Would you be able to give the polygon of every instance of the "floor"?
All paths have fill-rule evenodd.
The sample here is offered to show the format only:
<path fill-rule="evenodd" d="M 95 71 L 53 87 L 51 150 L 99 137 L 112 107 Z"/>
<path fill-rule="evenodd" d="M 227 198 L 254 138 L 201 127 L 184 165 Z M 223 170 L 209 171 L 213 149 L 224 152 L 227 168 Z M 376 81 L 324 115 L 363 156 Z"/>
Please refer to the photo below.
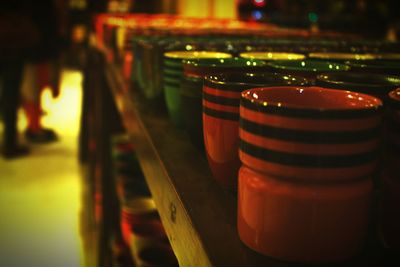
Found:
<path fill-rule="evenodd" d="M 7 161 L 0 157 L 0 267 L 75 267 L 84 266 L 85 260 L 83 249 L 84 245 L 80 230 L 82 206 L 83 179 L 82 170 L 77 159 L 77 151 L 81 96 L 81 74 L 76 71 L 69 70 L 63 72 L 62 79 L 61 95 L 56 99 L 52 99 L 49 90 L 45 90 L 42 96 L 44 107 L 48 114 L 43 117 L 43 124 L 56 130 L 60 138 L 59 142 L 43 145 L 31 145 L 31 154 L 23 158 Z M 19 112 L 19 128 L 21 133 L 27 124 L 22 111 Z M 0 132 L 2 126 L 0 122 Z"/>

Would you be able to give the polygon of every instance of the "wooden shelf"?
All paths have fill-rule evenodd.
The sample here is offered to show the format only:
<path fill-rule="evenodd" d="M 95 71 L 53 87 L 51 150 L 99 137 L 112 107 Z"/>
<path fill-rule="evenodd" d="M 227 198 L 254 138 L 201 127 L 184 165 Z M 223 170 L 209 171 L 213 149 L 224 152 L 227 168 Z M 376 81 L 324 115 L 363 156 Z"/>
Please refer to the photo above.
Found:
<path fill-rule="evenodd" d="M 246 247 L 239 239 L 236 227 L 236 196 L 220 187 L 212 177 L 204 154 L 199 152 L 190 142 L 186 133 L 175 128 L 169 121 L 165 111 L 147 103 L 141 95 L 127 85 L 123 79 L 118 68 L 112 64 L 107 64 L 106 69 L 106 74 L 119 111 L 136 150 L 139 160 L 172 246 L 181 266 L 269 266 L 273 267 L 294 266 L 307 266 L 299 264 L 291 264 L 275 260 L 261 255 Z M 382 263 L 388 258 L 380 253 L 366 253 L 345 263 L 323 266 L 372 266 L 375 262 L 382 266 L 390 266 Z"/>

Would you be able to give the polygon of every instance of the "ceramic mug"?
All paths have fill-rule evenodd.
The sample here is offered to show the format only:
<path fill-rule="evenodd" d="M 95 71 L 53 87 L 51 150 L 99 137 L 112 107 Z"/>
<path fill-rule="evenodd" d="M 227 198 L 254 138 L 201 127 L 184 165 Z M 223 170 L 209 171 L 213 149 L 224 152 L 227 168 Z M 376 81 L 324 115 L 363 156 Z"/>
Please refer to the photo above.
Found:
<path fill-rule="evenodd" d="M 182 128 L 183 126 L 183 119 L 181 103 L 180 89 L 181 85 L 181 81 L 183 77 L 183 71 L 182 60 L 185 59 L 208 58 L 229 58 L 232 56 L 230 54 L 218 52 L 206 51 L 171 51 L 164 53 L 164 71 L 163 76 L 164 92 L 165 100 L 168 112 L 171 119 L 175 126 Z"/>
<path fill-rule="evenodd" d="M 158 216 L 154 201 L 148 197 L 141 197 L 139 198 L 134 198 L 122 204 L 120 220 L 122 236 L 126 244 L 130 244 L 131 238 L 131 229 L 133 224 L 138 223 L 143 223 L 154 220 L 158 218 Z"/>
<path fill-rule="evenodd" d="M 205 76 L 203 91 L 203 129 L 204 141 L 208 162 L 214 177 L 221 185 L 232 190 L 236 190 L 237 186 L 237 175 L 240 164 L 238 155 L 239 139 L 238 135 L 239 127 L 239 104 L 241 92 L 250 88 L 266 86 L 295 85 L 307 85 L 308 81 L 302 78 L 272 73 L 225 73 L 225 74 Z"/>
<path fill-rule="evenodd" d="M 269 256 L 287 261 L 319 263 L 342 260 L 353 256 L 361 250 L 365 242 L 369 221 L 370 205 L 372 194 L 372 182 L 371 175 L 376 166 L 377 158 L 376 152 L 380 141 L 380 126 L 382 118 L 382 102 L 378 99 L 368 95 L 347 91 L 313 87 L 270 87 L 245 90 L 242 94 L 240 108 L 240 147 L 239 154 L 242 165 L 239 172 L 238 201 L 238 229 L 241 240 L 252 249 Z"/>

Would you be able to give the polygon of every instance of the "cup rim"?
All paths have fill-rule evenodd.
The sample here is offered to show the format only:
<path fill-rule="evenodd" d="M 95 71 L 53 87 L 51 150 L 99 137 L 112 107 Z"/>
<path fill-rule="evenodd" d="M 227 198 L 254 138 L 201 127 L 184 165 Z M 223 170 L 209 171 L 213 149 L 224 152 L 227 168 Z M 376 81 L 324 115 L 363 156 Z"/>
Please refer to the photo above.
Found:
<path fill-rule="evenodd" d="M 327 61 L 316 60 L 310 59 L 300 61 L 294 60 L 291 61 L 283 60 L 272 61 L 267 64 L 274 69 L 283 70 L 297 71 L 310 72 L 325 72 L 342 71 L 346 71 L 350 70 L 350 66 L 344 64 Z M 306 67 L 307 64 L 315 66 L 313 67 Z M 322 67 L 323 65 L 324 69 L 318 69 L 318 67 Z"/>
<path fill-rule="evenodd" d="M 336 60 L 371 60 L 376 59 L 376 55 L 367 53 L 366 54 L 358 53 L 338 52 L 313 52 L 308 54 L 308 57 L 312 59 Z"/>
<path fill-rule="evenodd" d="M 181 59 L 187 59 L 206 58 L 231 58 L 232 56 L 231 54 L 222 52 L 210 51 L 202 50 L 200 51 L 169 51 L 164 53 L 164 57 L 166 58 Z"/>
<path fill-rule="evenodd" d="M 323 73 L 319 74 L 316 78 L 316 84 L 321 87 L 332 86 L 335 88 L 339 89 L 344 87 L 349 90 L 357 91 L 358 89 L 362 89 L 359 91 L 366 91 L 373 90 L 371 91 L 382 90 L 392 90 L 400 86 L 400 76 L 381 74 L 374 73 L 354 72 L 332 72 L 330 73 Z M 365 82 L 354 81 L 350 81 L 351 78 L 365 78 Z"/>
<path fill-rule="evenodd" d="M 245 82 L 244 83 L 243 78 L 249 77 L 272 78 L 276 78 L 276 85 L 280 80 L 284 86 L 283 82 L 287 81 L 286 85 L 290 85 L 289 81 L 293 81 L 292 85 L 301 86 L 306 86 L 310 84 L 306 78 L 297 76 L 289 75 L 273 72 L 269 73 L 265 72 L 226 72 L 222 73 L 213 75 L 208 75 L 204 77 L 204 85 L 214 88 L 227 90 L 227 89 L 231 88 L 235 91 L 239 90 L 242 91 L 246 88 L 259 87 L 265 87 L 268 82 L 260 83 L 255 82 L 251 83 Z M 274 84 L 271 80 L 270 84 Z M 234 79 L 234 81 L 231 80 Z"/>
<path fill-rule="evenodd" d="M 241 93 L 241 106 L 266 113 L 277 113 L 290 116 L 303 117 L 314 116 L 328 118 L 350 118 L 353 116 L 357 117 L 374 114 L 383 108 L 383 104 L 380 99 L 370 95 L 350 91 L 334 89 L 329 89 L 317 86 L 309 87 L 281 86 L 277 87 L 271 87 L 255 88 L 246 90 Z M 266 101 L 260 98 L 260 92 L 274 93 L 278 91 L 278 93 L 284 90 L 289 94 L 310 94 L 321 100 L 329 100 L 328 105 L 323 106 L 321 101 L 294 103 L 290 101 L 289 96 L 284 99 Z M 339 100 L 346 100 L 346 98 L 353 99 L 357 102 L 347 103 Z M 334 102 L 330 101 L 335 98 L 341 98 Z M 323 92 L 325 98 L 321 97 Z M 307 98 L 304 96 L 302 100 Z M 329 98 L 326 97 L 329 93 Z"/>
<path fill-rule="evenodd" d="M 348 61 L 347 60 L 346 65 L 350 66 L 350 68 L 354 67 L 372 69 L 378 70 L 391 68 L 392 69 L 396 69 L 400 71 L 400 62 L 396 61 L 386 60 L 382 60 L 378 59 L 376 60 L 354 61 Z"/>
<path fill-rule="evenodd" d="M 400 53 L 374 53 L 373 55 L 377 58 L 375 59 L 384 60 L 389 60 L 387 61 L 396 60 L 400 60 Z"/>
<path fill-rule="evenodd" d="M 242 58 L 252 59 L 267 60 L 272 60 L 270 61 L 277 60 L 303 60 L 307 57 L 304 54 L 291 52 L 279 52 L 259 51 L 255 51 L 253 52 L 243 52 L 238 55 Z"/>
<path fill-rule="evenodd" d="M 182 60 L 184 68 L 190 66 L 191 67 L 200 68 L 204 67 L 213 68 L 219 68 L 219 67 L 223 68 L 226 67 L 231 68 L 262 67 L 267 66 L 267 63 L 261 60 L 253 59 L 248 59 L 237 57 L 232 57 L 230 58 L 202 58 L 186 59 Z"/>

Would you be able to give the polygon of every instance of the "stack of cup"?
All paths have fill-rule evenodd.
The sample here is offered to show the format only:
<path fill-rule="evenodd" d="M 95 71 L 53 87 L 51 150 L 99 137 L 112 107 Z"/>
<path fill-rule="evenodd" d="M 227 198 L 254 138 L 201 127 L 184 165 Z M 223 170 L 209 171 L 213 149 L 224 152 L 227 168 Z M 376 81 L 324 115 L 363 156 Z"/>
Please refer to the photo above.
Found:
<path fill-rule="evenodd" d="M 242 165 L 239 172 L 238 199 L 238 229 L 241 240 L 254 250 L 272 257 L 288 261 L 317 263 L 343 260 L 353 256 L 361 250 L 364 245 L 368 230 L 372 185 L 371 176 L 376 167 L 380 136 L 379 128 L 382 118 L 382 101 L 369 95 L 346 91 L 314 87 L 271 87 L 250 89 L 242 93 L 240 107 L 240 147 L 239 154 Z"/>

